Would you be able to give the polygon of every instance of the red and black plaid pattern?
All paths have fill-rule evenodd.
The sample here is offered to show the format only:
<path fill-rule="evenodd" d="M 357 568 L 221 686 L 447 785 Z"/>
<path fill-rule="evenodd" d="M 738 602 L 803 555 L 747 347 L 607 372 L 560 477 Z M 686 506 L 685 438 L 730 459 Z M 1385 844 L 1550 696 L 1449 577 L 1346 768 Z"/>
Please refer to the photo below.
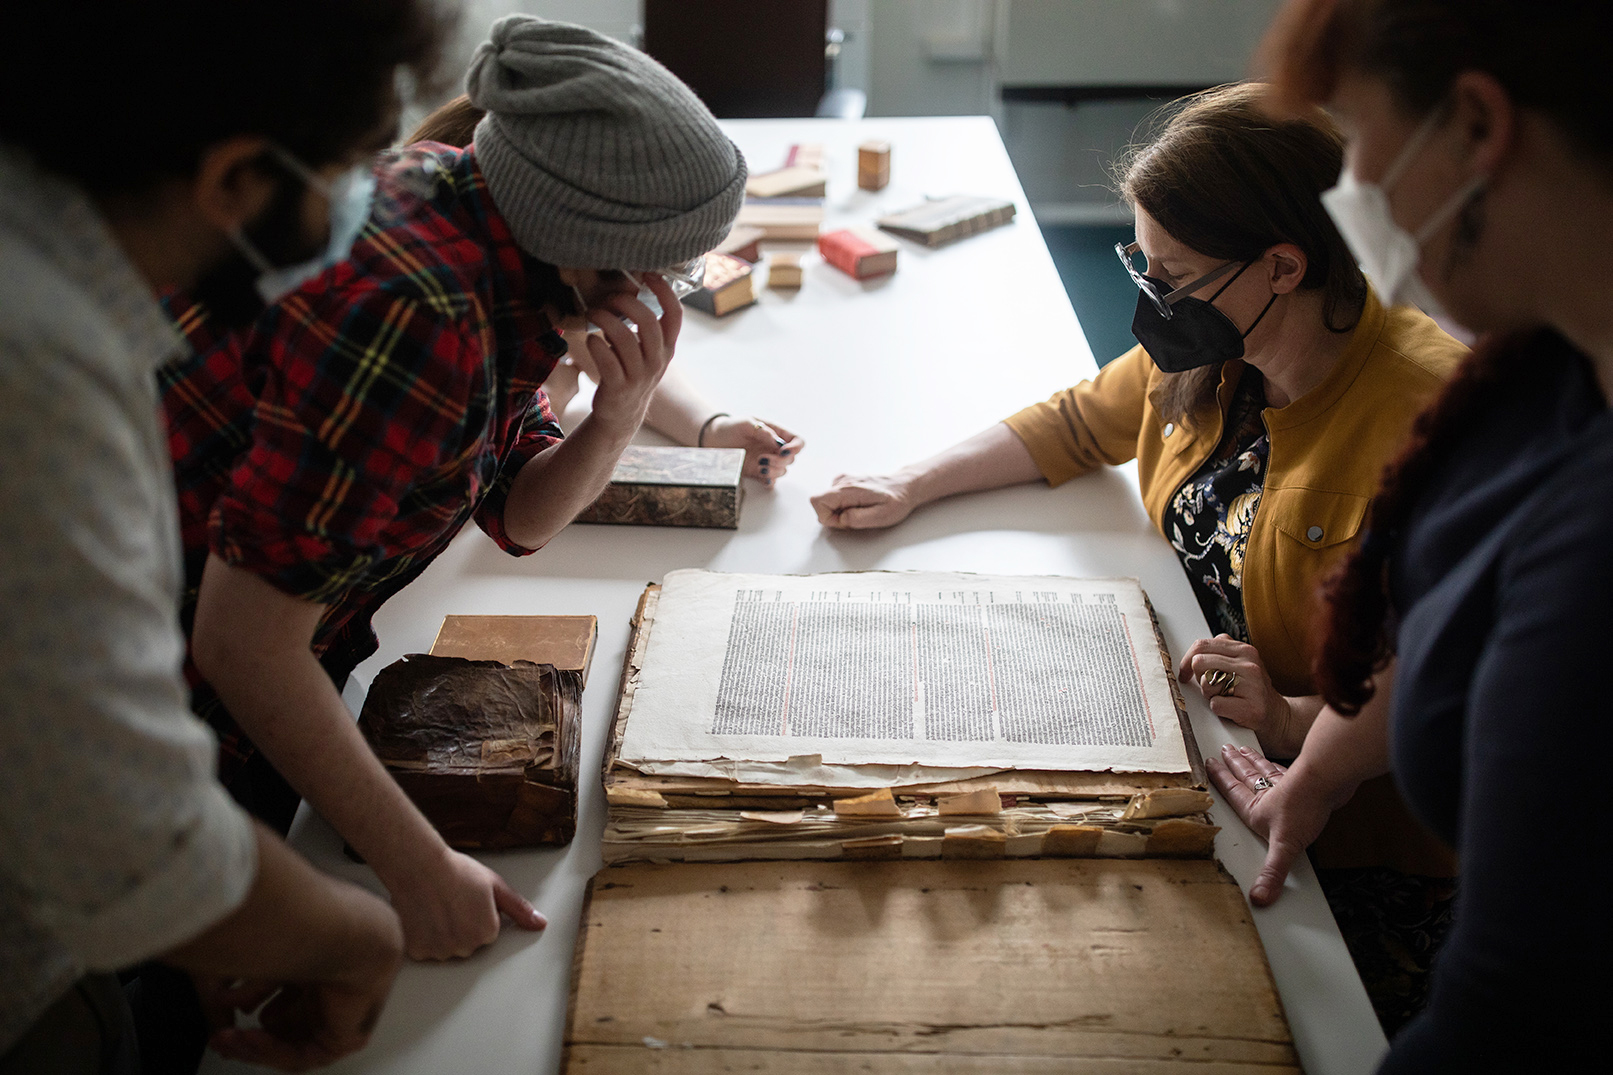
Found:
<path fill-rule="evenodd" d="M 501 526 L 505 497 L 519 467 L 562 437 L 540 386 L 566 349 L 533 292 L 530 258 L 517 247 L 486 189 L 472 151 L 425 143 L 410 147 L 378 167 L 377 207 L 348 259 L 269 308 L 250 331 L 220 339 L 210 328 L 204 307 L 171 303 L 193 353 L 164 367 L 159 377 L 179 498 L 187 579 L 183 619 L 188 633 L 202 569 L 209 551 L 266 579 L 282 591 L 328 606 L 312 647 L 338 681 L 377 647 L 370 620 L 380 604 L 423 571 L 470 518 L 512 555 L 532 552 L 511 542 Z M 220 776 L 227 779 L 254 751 L 192 664 L 186 663 L 195 707 L 221 734 Z"/>

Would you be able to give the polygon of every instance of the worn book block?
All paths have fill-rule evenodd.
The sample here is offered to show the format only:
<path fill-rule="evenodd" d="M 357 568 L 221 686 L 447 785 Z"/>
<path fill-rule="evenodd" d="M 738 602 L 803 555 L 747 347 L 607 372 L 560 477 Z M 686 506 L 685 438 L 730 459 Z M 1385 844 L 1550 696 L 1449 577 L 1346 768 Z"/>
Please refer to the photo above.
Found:
<path fill-rule="evenodd" d="M 860 145 L 858 151 L 858 185 L 862 190 L 877 191 L 883 189 L 890 182 L 890 143 L 885 141 L 869 141 Z"/>
<path fill-rule="evenodd" d="M 928 202 L 908 210 L 879 219 L 878 226 L 886 231 L 934 248 L 1011 222 L 1017 212 L 1014 203 L 1000 199 L 970 196 L 954 196 Z"/>
<path fill-rule="evenodd" d="M 855 278 L 862 279 L 894 272 L 897 267 L 898 245 L 887 237 L 869 229 L 859 227 L 843 229 L 827 233 L 819 237 L 817 246 L 825 261 Z"/>
<path fill-rule="evenodd" d="M 558 670 L 578 673 L 585 687 L 597 637 L 597 617 L 589 615 L 447 615 L 430 651 L 432 656 L 455 657 L 513 665 L 519 661 L 552 665 Z"/>
<path fill-rule="evenodd" d="M 647 586 L 634 618 L 618 690 L 618 705 L 605 752 L 603 773 L 608 809 L 602 852 L 607 864 L 649 861 L 731 861 L 765 859 L 935 859 L 987 854 L 1012 859 L 1070 857 L 1211 857 L 1218 828 L 1207 817 L 1212 801 L 1177 683 L 1171 678 L 1163 709 L 1180 728 L 1190 769 L 1185 773 L 1019 770 L 878 789 L 775 783 L 737 777 L 646 774 L 621 761 L 622 746 L 636 703 L 652 635 L 658 621 L 661 586 Z M 1169 676 L 1175 665 L 1149 607 L 1139 638 L 1153 637 L 1137 652 Z M 758 645 L 750 656 L 759 660 L 763 646 Z M 674 632 L 690 629 L 674 621 Z"/>
<path fill-rule="evenodd" d="M 577 522 L 737 529 L 743 492 L 741 479 L 745 458 L 743 449 L 629 446 L 622 453 L 607 489 L 596 502 L 576 517 Z"/>
<path fill-rule="evenodd" d="M 702 287 L 684 298 L 684 303 L 714 316 L 722 316 L 755 302 L 751 265 L 740 258 L 724 254 L 712 253 L 707 255 Z"/>
<path fill-rule="evenodd" d="M 407 656 L 378 672 L 367 696 L 358 724 L 383 765 L 450 845 L 463 850 L 562 845 L 572 840 L 576 827 L 581 673 L 523 662 L 508 666 L 495 662 L 415 654 Z"/>
<path fill-rule="evenodd" d="M 561 1070 L 571 1075 L 734 1072 L 901 1075 L 1092 1072 L 1298 1075 L 1298 1057 L 1258 935 L 1239 887 L 1214 862 L 1141 860 L 978 861 L 964 840 L 954 861 L 880 861 L 880 848 L 868 843 L 852 861 L 608 867 L 593 878 L 574 956 L 570 1008 Z"/>

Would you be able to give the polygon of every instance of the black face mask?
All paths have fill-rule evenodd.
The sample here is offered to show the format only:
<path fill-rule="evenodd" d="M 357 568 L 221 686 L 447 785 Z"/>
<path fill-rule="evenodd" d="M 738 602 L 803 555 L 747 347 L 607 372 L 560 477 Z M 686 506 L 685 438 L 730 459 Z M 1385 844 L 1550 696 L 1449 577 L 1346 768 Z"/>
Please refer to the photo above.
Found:
<path fill-rule="evenodd" d="M 256 288 L 261 271 L 253 266 L 240 251 L 232 248 L 226 258 L 202 274 L 191 291 L 191 297 L 204 305 L 216 325 L 227 331 L 248 327 L 263 313 L 266 304 Z M 315 241 L 302 233 L 302 208 L 307 187 L 293 176 L 282 180 L 274 198 L 259 217 L 243 230 L 245 235 L 273 266 L 290 265 L 317 255 L 325 246 L 326 240 Z"/>
<path fill-rule="evenodd" d="M 1206 300 L 1190 297 L 1181 298 L 1171 305 L 1173 316 L 1168 320 L 1161 315 L 1147 295 L 1139 293 L 1131 330 L 1160 370 L 1169 373 L 1178 373 L 1244 356 L 1244 339 L 1259 324 L 1277 297 L 1275 293 L 1248 330 L 1241 332 L 1224 313 L 1212 305 L 1213 301 L 1248 268 L 1251 262 L 1244 265 Z M 1162 296 L 1175 289 L 1154 277 L 1145 277 Z"/>

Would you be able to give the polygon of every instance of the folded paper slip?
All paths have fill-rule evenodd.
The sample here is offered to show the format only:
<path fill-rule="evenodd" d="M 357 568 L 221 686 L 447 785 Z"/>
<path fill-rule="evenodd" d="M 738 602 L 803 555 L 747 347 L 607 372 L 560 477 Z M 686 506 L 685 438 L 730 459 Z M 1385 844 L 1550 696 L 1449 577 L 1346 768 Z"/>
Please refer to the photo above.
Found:
<path fill-rule="evenodd" d="M 743 496 L 742 476 L 745 459 L 744 449 L 669 447 L 630 445 L 623 451 L 604 494 L 575 518 L 576 522 L 736 529 Z"/>
<path fill-rule="evenodd" d="M 1209 855 L 1216 829 L 1208 822 L 1209 795 L 1167 653 L 1140 587 L 1132 580 L 1019 579 L 955 574 L 872 572 L 797 577 L 675 572 L 667 578 L 673 601 L 652 585 L 641 600 L 624 668 L 604 774 L 608 806 L 604 851 L 606 862 L 780 858 L 882 858 Z M 690 592 L 730 609 L 716 621 L 688 613 Z M 1065 665 L 1034 656 L 1068 651 Z M 898 605 L 893 593 L 924 599 Z"/>
<path fill-rule="evenodd" d="M 701 288 L 684 297 L 684 303 L 714 316 L 722 316 L 755 302 L 755 297 L 751 265 L 739 257 L 713 252 L 706 257 L 705 274 Z"/>
<path fill-rule="evenodd" d="M 902 1075 L 1012 1072 L 1299 1073 L 1298 1057 L 1258 935 L 1238 886 L 1211 861 L 1089 860 L 1081 861 L 792 862 L 606 867 L 591 882 L 574 957 L 570 1006 L 561 1069 L 568 1074 L 650 1071 L 675 1075 L 735 1072 Z"/>
<path fill-rule="evenodd" d="M 849 228 L 826 233 L 818 238 L 818 248 L 825 261 L 851 276 L 862 279 L 894 272 L 897 268 L 898 246 L 887 237 L 867 228 Z"/>
<path fill-rule="evenodd" d="M 451 846 L 464 849 L 493 849 L 566 844 L 576 832 L 576 783 L 580 745 L 581 673 L 519 661 L 509 667 L 498 662 L 410 654 L 376 674 L 358 721 L 363 734 L 385 767 Z"/>
<path fill-rule="evenodd" d="M 878 225 L 881 229 L 932 247 L 937 247 L 1011 222 L 1017 212 L 1014 203 L 1000 199 L 974 196 L 954 196 L 924 203 L 911 209 L 878 219 Z"/>
<path fill-rule="evenodd" d="M 590 615 L 447 615 L 429 652 L 434 656 L 497 661 L 508 666 L 520 661 L 552 665 L 558 670 L 578 673 L 585 687 L 597 639 L 597 617 Z"/>

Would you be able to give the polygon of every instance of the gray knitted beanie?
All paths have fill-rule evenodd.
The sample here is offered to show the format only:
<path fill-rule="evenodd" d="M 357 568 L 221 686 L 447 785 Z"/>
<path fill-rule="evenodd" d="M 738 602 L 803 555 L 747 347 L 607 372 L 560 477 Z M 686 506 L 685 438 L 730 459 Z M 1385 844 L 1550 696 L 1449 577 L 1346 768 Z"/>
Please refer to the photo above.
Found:
<path fill-rule="evenodd" d="M 742 203 L 747 172 L 743 157 L 691 89 L 649 55 L 583 27 L 524 15 L 507 15 L 493 24 L 490 40 L 478 46 L 466 80 L 470 100 L 487 113 L 475 129 L 474 148 L 493 200 L 522 248 L 550 264 L 582 268 L 648 270 L 674 265 L 710 251 L 727 235 Z"/>

